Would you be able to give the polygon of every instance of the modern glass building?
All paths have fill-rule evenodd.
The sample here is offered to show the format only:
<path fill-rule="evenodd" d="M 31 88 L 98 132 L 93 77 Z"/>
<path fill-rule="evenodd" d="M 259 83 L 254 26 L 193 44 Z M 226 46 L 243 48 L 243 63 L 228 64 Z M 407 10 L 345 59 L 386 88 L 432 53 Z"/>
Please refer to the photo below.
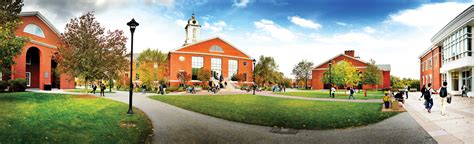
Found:
<path fill-rule="evenodd" d="M 474 96 L 473 89 L 474 82 L 472 78 L 474 70 L 474 60 L 472 48 L 473 47 L 472 38 L 472 26 L 474 26 L 474 6 L 471 6 L 465 10 L 451 21 L 431 38 L 432 46 L 420 56 L 420 72 L 421 84 L 425 84 L 432 83 L 436 89 L 440 87 L 441 82 L 448 82 L 448 90 L 452 93 L 460 96 L 462 87 L 465 86 L 468 88 L 468 95 Z"/>

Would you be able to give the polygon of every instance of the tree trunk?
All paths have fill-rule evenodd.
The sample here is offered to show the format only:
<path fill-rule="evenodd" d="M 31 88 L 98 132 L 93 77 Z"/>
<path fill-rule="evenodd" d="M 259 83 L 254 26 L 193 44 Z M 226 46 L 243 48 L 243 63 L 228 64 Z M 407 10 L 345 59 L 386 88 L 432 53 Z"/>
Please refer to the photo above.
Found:
<path fill-rule="evenodd" d="M 85 85 L 86 93 L 88 93 L 88 81 L 89 80 L 85 79 Z"/>
<path fill-rule="evenodd" d="M 305 78 L 305 89 L 308 89 L 308 85 L 307 84 L 308 78 Z"/>

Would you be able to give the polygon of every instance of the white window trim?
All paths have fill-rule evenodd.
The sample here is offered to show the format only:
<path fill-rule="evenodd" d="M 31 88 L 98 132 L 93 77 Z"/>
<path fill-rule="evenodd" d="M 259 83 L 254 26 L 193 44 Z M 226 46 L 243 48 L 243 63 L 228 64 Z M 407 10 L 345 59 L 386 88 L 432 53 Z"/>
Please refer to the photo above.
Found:
<path fill-rule="evenodd" d="M 31 85 L 31 72 L 26 72 L 26 73 L 25 77 L 26 79 L 28 74 L 29 76 L 27 83 L 27 87 L 30 87 Z"/>
<path fill-rule="evenodd" d="M 34 35 L 40 37 L 45 38 L 45 34 L 43 30 L 38 25 L 34 24 L 28 24 L 28 26 L 27 24 L 23 30 L 23 32 Z M 27 29 L 28 28 L 31 26 L 33 28 L 33 32 L 28 32 Z M 37 30 L 38 30 L 42 33 L 41 34 L 37 34 L 36 31 Z"/>
<path fill-rule="evenodd" d="M 3 80 L 3 74 L 4 73 L 0 72 L 0 81 Z"/>

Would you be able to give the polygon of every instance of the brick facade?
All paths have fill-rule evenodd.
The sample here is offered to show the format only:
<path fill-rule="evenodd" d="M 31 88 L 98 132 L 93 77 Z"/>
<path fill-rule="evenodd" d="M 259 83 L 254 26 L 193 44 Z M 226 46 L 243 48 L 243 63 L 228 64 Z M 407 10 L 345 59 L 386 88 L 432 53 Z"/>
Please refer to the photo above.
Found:
<path fill-rule="evenodd" d="M 439 47 L 434 47 L 431 49 L 421 57 L 420 58 L 420 89 L 423 85 L 427 86 L 430 82 L 432 84 L 432 88 L 437 89 L 441 88 L 441 76 L 440 72 L 441 62 L 441 56 L 440 47 L 438 46 Z"/>
<path fill-rule="evenodd" d="M 203 67 L 206 69 L 211 70 L 211 58 L 217 58 L 221 59 L 221 66 L 222 74 L 226 81 L 230 81 L 229 76 L 228 68 L 229 60 L 237 60 L 237 74 L 247 74 L 247 80 L 244 82 L 251 84 L 252 82 L 252 66 L 253 68 L 252 58 L 246 54 L 222 39 L 218 37 L 209 39 L 190 44 L 169 52 L 168 60 L 170 85 L 175 86 L 179 85 L 179 80 L 177 79 L 177 75 L 180 71 L 184 71 L 189 74 L 192 74 L 192 57 L 203 57 Z M 210 47 L 219 46 L 223 51 L 212 51 Z M 189 83 L 196 83 L 201 81 L 194 80 Z"/>
<path fill-rule="evenodd" d="M 355 56 L 355 51 L 351 50 L 349 50 L 315 67 L 312 71 L 312 81 L 311 85 L 312 89 L 323 89 L 327 88 L 323 82 L 322 83 L 323 73 L 329 68 L 329 64 L 332 60 L 332 64 L 336 64 L 340 61 L 346 61 L 350 63 L 355 67 L 362 73 L 364 72 L 367 66 L 367 63 L 363 61 L 356 57 Z M 381 69 L 382 75 L 382 82 L 381 84 L 377 86 L 367 85 L 363 85 L 363 89 L 376 89 L 374 88 L 383 89 L 387 89 L 391 87 L 390 82 L 390 69 L 384 69 L 386 70 Z"/>
<path fill-rule="evenodd" d="M 57 75 L 52 73 L 52 63 L 56 63 L 54 61 L 53 55 L 57 52 L 57 48 L 61 42 L 59 34 L 49 22 L 38 12 L 27 12 L 25 13 L 21 13 L 21 19 L 23 22 L 18 28 L 15 32 L 15 35 L 20 36 L 24 36 L 30 38 L 30 41 L 24 46 L 20 55 L 14 58 L 15 64 L 11 66 L 11 74 L 10 79 L 22 78 L 26 79 L 26 74 L 27 72 L 31 73 L 31 81 L 30 88 L 38 88 L 43 90 L 45 85 L 51 85 L 58 82 L 61 89 L 71 89 L 75 87 L 74 81 L 74 77 L 64 74 Z M 25 26 L 32 24 L 37 26 L 43 31 L 44 37 L 39 36 L 25 32 Z M 39 59 L 38 63 L 26 64 L 27 56 L 27 52 L 31 52 L 31 57 L 38 57 Z"/>

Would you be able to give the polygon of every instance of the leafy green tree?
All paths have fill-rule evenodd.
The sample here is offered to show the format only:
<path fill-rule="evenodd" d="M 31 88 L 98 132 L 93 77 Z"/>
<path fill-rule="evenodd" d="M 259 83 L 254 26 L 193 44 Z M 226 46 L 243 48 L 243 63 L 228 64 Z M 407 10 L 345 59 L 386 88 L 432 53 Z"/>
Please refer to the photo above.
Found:
<path fill-rule="evenodd" d="M 167 64 L 168 60 L 167 58 L 167 54 L 163 53 L 159 50 L 153 50 L 149 48 L 148 48 L 141 53 L 137 59 L 137 61 L 139 64 L 137 71 L 140 81 L 146 85 L 153 88 L 158 88 L 158 85 L 160 80 L 164 80 L 167 76 L 167 68 L 168 68 Z"/>
<path fill-rule="evenodd" d="M 376 86 L 382 83 L 382 73 L 375 64 L 375 62 L 374 60 L 370 60 L 370 62 L 368 64 L 366 69 L 362 75 L 362 83 L 368 85 L 376 85 Z"/>
<path fill-rule="evenodd" d="M 261 55 L 258 62 L 255 66 L 255 70 L 254 70 L 256 78 L 256 81 L 255 81 L 257 85 L 263 85 L 263 86 L 267 83 L 272 82 L 272 79 L 275 77 L 272 75 L 276 74 L 273 72 L 277 71 L 278 66 L 275 61 L 272 57 L 266 57 L 262 55 L 262 57 Z"/>
<path fill-rule="evenodd" d="M 124 35 L 123 31 L 118 30 L 105 32 L 105 28 L 101 27 L 99 22 L 97 22 L 93 13 L 89 12 L 77 18 L 74 18 L 66 25 L 65 32 L 60 36 L 64 43 L 58 49 L 58 66 L 61 72 L 80 78 L 85 79 L 87 85 L 87 81 L 100 80 L 108 80 L 116 78 L 119 72 L 126 70 L 125 66 L 128 62 L 125 44 L 127 39 Z"/>
<path fill-rule="evenodd" d="M 192 76 L 193 75 L 189 74 L 185 71 L 181 71 L 177 73 L 177 77 L 180 82 L 182 86 L 186 86 L 187 83 L 191 80 Z"/>
<path fill-rule="evenodd" d="M 19 14 L 21 12 L 23 5 L 23 0 L 2 0 L 0 3 L 0 73 L 10 73 L 9 68 L 11 65 L 15 64 L 14 57 L 20 55 L 24 45 L 28 42 L 28 38 L 24 37 L 18 37 L 15 35 L 15 31 L 20 24 L 22 23 Z"/>
<path fill-rule="evenodd" d="M 305 82 L 305 88 L 308 89 L 308 79 L 310 79 L 312 71 L 312 66 L 313 68 L 314 63 L 306 61 L 307 60 L 302 60 L 293 68 L 292 73 L 296 78 L 298 80 L 304 80 Z"/>
<path fill-rule="evenodd" d="M 197 79 L 201 81 L 201 85 L 204 87 L 206 87 L 206 83 L 211 79 L 211 71 L 207 69 L 206 70 L 203 66 L 203 68 L 200 68 L 197 72 Z"/>
<path fill-rule="evenodd" d="M 353 86 L 357 84 L 360 80 L 360 78 L 358 70 L 351 64 L 346 61 L 341 61 L 331 67 L 331 74 L 332 84 L 334 84 L 338 86 Z M 322 78 L 323 83 L 329 84 L 330 82 L 330 78 L 329 69 L 323 73 L 323 80 Z"/>

